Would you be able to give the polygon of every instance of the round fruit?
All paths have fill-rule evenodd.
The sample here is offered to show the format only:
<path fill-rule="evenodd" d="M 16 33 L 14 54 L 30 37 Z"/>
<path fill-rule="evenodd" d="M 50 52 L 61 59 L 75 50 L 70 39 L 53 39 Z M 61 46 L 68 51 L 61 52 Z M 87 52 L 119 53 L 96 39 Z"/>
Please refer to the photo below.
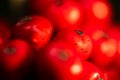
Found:
<path fill-rule="evenodd" d="M 18 22 L 15 26 L 12 31 L 12 34 L 14 38 L 20 38 L 24 39 L 28 41 L 37 49 L 38 49 L 45 46 L 49 41 L 51 37 L 53 31 L 53 27 L 49 20 L 48 20 L 45 18 L 41 16 L 34 15 L 32 16 L 27 16 L 23 18 L 19 21 Z"/>

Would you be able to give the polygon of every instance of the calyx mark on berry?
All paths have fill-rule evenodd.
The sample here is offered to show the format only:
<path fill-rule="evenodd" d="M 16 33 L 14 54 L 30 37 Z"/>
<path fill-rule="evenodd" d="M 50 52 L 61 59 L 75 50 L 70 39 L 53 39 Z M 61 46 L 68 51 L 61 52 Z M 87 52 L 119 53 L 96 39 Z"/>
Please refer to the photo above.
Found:
<path fill-rule="evenodd" d="M 79 30 L 75 30 L 76 33 L 80 35 L 83 35 L 85 33 Z"/>
<path fill-rule="evenodd" d="M 103 38 L 109 39 L 109 35 L 104 32 L 103 31 L 102 37 L 103 35 Z"/>
<path fill-rule="evenodd" d="M 2 51 L 6 54 L 12 55 L 13 54 L 16 52 L 16 49 L 12 47 L 8 47 L 6 48 Z"/>
<path fill-rule="evenodd" d="M 59 6 L 63 3 L 62 0 L 57 0 L 56 5 Z"/>
<path fill-rule="evenodd" d="M 24 18 L 24 21 L 27 22 L 31 20 L 33 20 L 31 19 L 33 18 L 28 16 Z"/>
<path fill-rule="evenodd" d="M 59 58 L 65 61 L 68 60 L 68 53 L 67 55 L 66 51 L 61 51 L 59 54 Z"/>

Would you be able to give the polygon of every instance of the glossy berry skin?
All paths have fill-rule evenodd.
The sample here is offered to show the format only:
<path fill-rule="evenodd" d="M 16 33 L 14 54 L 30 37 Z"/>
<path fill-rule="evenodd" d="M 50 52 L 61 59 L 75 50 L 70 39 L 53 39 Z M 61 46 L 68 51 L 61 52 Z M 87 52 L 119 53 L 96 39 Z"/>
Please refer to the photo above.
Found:
<path fill-rule="evenodd" d="M 92 49 L 92 43 L 91 38 L 82 31 L 81 30 L 76 28 L 77 29 L 70 30 L 66 30 L 58 32 L 58 34 L 56 36 L 55 40 L 61 40 L 65 42 L 70 42 L 68 43 L 73 45 L 74 48 L 75 46 L 75 49 L 79 54 L 80 55 L 82 60 L 86 60 L 90 57 Z"/>
<path fill-rule="evenodd" d="M 120 39 L 119 34 L 120 36 L 120 24 L 117 24 L 113 23 L 108 25 L 110 26 L 107 28 L 107 33 L 114 38 L 119 41 Z"/>
<path fill-rule="evenodd" d="M 83 21 L 84 17 L 83 19 L 84 15 L 83 17 L 83 10 L 79 3 L 72 1 L 58 1 L 60 0 L 57 1 L 49 6 L 48 8 L 44 13 L 43 11 L 43 15 L 45 15 L 49 20 L 50 18 L 50 20 L 55 26 L 58 30 L 65 29 L 70 29 L 76 27 L 77 25 L 81 25 Z"/>
<path fill-rule="evenodd" d="M 113 68 L 108 70 L 104 70 L 106 80 L 119 80 L 120 79 L 119 75 L 119 71 L 114 67 Z"/>
<path fill-rule="evenodd" d="M 113 13 L 111 5 L 108 1 L 104 0 L 81 0 L 81 4 L 82 3 L 85 10 L 86 16 L 86 22 L 96 24 L 96 23 L 101 24 L 109 24 L 111 21 L 113 17 L 113 15 L 112 11 Z"/>
<path fill-rule="evenodd" d="M 106 25 L 95 25 L 90 24 L 86 25 L 84 29 L 81 29 L 86 32 L 86 34 L 90 36 L 92 40 L 93 44 L 92 52 L 91 56 L 92 60 L 93 63 L 102 68 L 106 68 L 111 64 L 114 62 L 118 55 L 117 48 L 118 47 L 117 44 L 117 40 L 114 38 L 116 37 L 114 37 L 108 33 L 108 25 L 104 26 Z"/>
<path fill-rule="evenodd" d="M 14 38 L 21 38 L 26 40 L 32 44 L 36 49 L 38 49 L 46 45 L 49 41 L 51 37 L 53 31 L 53 27 L 49 20 L 48 20 L 45 18 L 40 16 L 34 15 L 32 16 L 27 16 L 23 18 L 19 21 L 18 22 L 13 29 L 12 33 Z"/>
<path fill-rule="evenodd" d="M 110 24 L 110 27 L 107 29 L 107 33 L 115 39 L 117 40 L 117 44 L 118 48 L 117 46 L 117 52 L 118 54 L 115 59 L 116 59 L 115 63 L 119 70 L 120 64 L 120 36 L 119 38 L 120 32 L 120 24 Z"/>
<path fill-rule="evenodd" d="M 13 72 L 17 70 L 22 67 L 22 66 L 27 64 L 27 60 L 28 62 L 29 60 L 32 55 L 32 49 L 28 43 L 26 41 L 18 39 L 14 39 L 16 40 L 12 40 L 3 45 L 1 49 L 0 48 L 1 55 L 0 53 L 1 56 L 2 64 L 5 70 L 9 72 Z"/>
<path fill-rule="evenodd" d="M 41 76 L 43 77 L 42 79 L 48 78 L 49 79 L 51 75 L 52 79 L 54 79 L 52 78 L 59 80 L 70 80 L 68 79 L 74 80 L 78 80 L 79 76 L 80 75 L 78 75 L 81 69 L 75 70 L 73 70 L 75 71 L 71 70 L 71 68 L 73 64 L 77 64 L 81 65 L 81 61 L 78 55 L 78 53 L 76 53 L 73 47 L 70 47 L 72 46 L 68 43 L 67 43 L 60 41 L 56 41 L 52 42 L 46 46 L 46 48 L 41 52 L 40 50 L 40 53 L 44 53 L 43 54 L 39 54 L 38 58 L 37 62 L 38 60 L 38 66 L 39 76 L 43 75 Z"/>
<path fill-rule="evenodd" d="M 94 40 L 95 41 L 103 36 L 103 34 L 108 32 L 109 25 L 97 24 L 90 23 L 85 25 L 80 29 L 85 33 L 87 34 L 85 35 L 88 35 L 91 39 L 94 44 Z"/>
<path fill-rule="evenodd" d="M 6 20 L 5 20 L 2 18 L 0 18 L 0 49 L 1 49 L 6 42 L 8 42 L 11 36 L 11 33 L 9 29 L 8 30 L 9 24 Z M 4 72 L 4 71 L 2 67 L 2 61 L 1 57 L 2 59 L 1 52 L 0 50 L 0 74 L 2 76 L 0 76 L 2 80 Z"/>
<path fill-rule="evenodd" d="M 108 80 L 104 78 L 106 77 L 105 76 L 103 71 L 102 71 L 97 67 L 93 64 L 89 62 L 86 61 L 82 63 L 82 67 L 83 67 L 82 71 L 80 75 L 80 77 L 81 75 L 80 80 Z"/>
<path fill-rule="evenodd" d="M 117 50 L 117 40 L 111 37 L 109 37 L 104 34 L 102 34 L 104 35 L 100 38 L 94 41 L 93 45 L 94 47 L 93 46 L 92 56 L 92 60 L 94 63 L 95 64 L 102 68 L 106 68 L 110 66 L 109 65 L 113 63 L 115 61 L 115 57 L 116 59 L 118 55 Z"/>
<path fill-rule="evenodd" d="M 98 29 L 102 30 L 107 31 L 107 29 L 108 29 L 110 25 L 106 24 L 93 23 L 89 22 L 87 23 L 80 28 L 82 30 L 86 33 L 92 35 L 90 34 L 94 34 L 90 32 L 93 32 L 94 30 L 98 30 Z"/>

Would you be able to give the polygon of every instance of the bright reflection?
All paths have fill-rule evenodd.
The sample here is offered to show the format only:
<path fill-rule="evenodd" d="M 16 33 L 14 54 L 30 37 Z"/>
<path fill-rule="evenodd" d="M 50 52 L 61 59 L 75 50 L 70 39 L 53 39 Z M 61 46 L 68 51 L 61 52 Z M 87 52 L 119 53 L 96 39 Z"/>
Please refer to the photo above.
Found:
<path fill-rule="evenodd" d="M 110 41 L 104 42 L 101 44 L 101 49 L 103 53 L 109 57 L 113 56 L 115 54 L 116 50 L 117 44 L 116 40 L 112 39 L 108 40 Z"/>
<path fill-rule="evenodd" d="M 89 44 L 85 42 L 81 41 L 77 42 L 77 45 L 80 47 L 82 47 L 82 50 L 85 50 Z M 79 48 L 78 47 L 78 49 L 79 49 Z"/>
<path fill-rule="evenodd" d="M 101 2 L 96 2 L 95 4 L 94 2 L 93 9 L 93 13 L 97 18 L 102 19 L 106 18 L 108 15 L 108 7 L 106 6 L 107 5 Z"/>
<path fill-rule="evenodd" d="M 82 66 L 78 64 L 76 64 L 72 65 L 72 67 L 70 69 L 71 73 L 74 74 L 79 74 L 82 70 Z"/>
<path fill-rule="evenodd" d="M 79 19 L 80 17 L 80 10 L 79 10 L 75 8 L 71 8 L 67 13 L 65 16 L 68 22 L 72 24 L 76 23 Z"/>
<path fill-rule="evenodd" d="M 99 74 L 100 73 L 94 73 L 90 79 L 91 80 L 102 80 L 102 79 Z"/>
<path fill-rule="evenodd" d="M 32 28 L 35 32 L 33 37 L 32 40 L 33 42 L 37 43 L 41 41 L 45 38 L 44 35 L 45 37 L 45 32 L 44 34 L 45 28 L 44 31 L 40 30 L 35 24 L 33 27 L 32 25 Z"/>

